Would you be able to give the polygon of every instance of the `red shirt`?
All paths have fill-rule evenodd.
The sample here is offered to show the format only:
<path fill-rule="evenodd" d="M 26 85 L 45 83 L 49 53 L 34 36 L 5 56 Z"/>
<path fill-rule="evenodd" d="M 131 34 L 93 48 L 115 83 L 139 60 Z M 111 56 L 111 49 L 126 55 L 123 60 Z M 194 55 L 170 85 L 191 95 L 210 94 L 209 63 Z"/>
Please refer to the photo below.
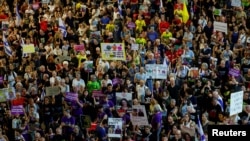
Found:
<path fill-rule="evenodd" d="M 159 24 L 159 29 L 161 34 L 165 31 L 167 30 L 165 29 L 168 29 L 170 25 L 167 21 L 161 21 Z"/>
<path fill-rule="evenodd" d="M 180 57 L 183 53 L 183 49 L 179 49 L 175 52 L 177 57 Z"/>
<path fill-rule="evenodd" d="M 171 51 L 167 51 L 166 54 L 166 55 L 171 63 L 175 63 L 177 58 L 176 53 Z"/>
<path fill-rule="evenodd" d="M 1 15 L 0 13 L 0 18 L 1 20 L 5 20 L 9 18 L 8 17 L 6 14 L 2 13 Z"/>
<path fill-rule="evenodd" d="M 40 29 L 44 31 L 45 33 L 47 30 L 47 25 L 48 25 L 47 21 L 41 21 L 40 24 Z"/>
<path fill-rule="evenodd" d="M 11 101 L 11 105 L 14 106 L 23 105 L 25 101 L 26 100 L 22 97 L 20 98 L 14 99 Z"/>

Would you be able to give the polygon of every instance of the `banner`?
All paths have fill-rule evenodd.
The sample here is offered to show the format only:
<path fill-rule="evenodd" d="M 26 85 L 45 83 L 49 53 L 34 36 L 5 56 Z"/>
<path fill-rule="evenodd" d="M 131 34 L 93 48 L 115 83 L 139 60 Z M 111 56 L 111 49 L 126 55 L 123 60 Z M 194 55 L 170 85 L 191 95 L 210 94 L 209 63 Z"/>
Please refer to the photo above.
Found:
<path fill-rule="evenodd" d="M 231 93 L 230 98 L 230 107 L 229 112 L 230 110 L 230 116 L 235 115 L 242 112 L 243 108 L 243 91 L 238 91 L 240 92 Z"/>
<path fill-rule="evenodd" d="M 145 108 L 145 105 L 133 105 L 132 108 L 132 112 L 130 113 L 131 121 L 134 126 L 139 125 L 137 126 L 142 126 L 149 125 L 147 116 Z"/>
<path fill-rule="evenodd" d="M 0 89 L 0 102 L 6 102 L 7 101 L 8 89 L 6 88 L 2 88 L 4 89 Z"/>
<path fill-rule="evenodd" d="M 87 72 L 93 72 L 93 61 L 85 61 L 84 64 L 84 70 Z"/>
<path fill-rule="evenodd" d="M 216 31 L 225 32 L 227 35 L 227 23 L 219 22 L 214 21 L 214 25 L 213 23 L 214 27 L 215 32 Z"/>
<path fill-rule="evenodd" d="M 229 75 L 236 77 L 238 77 L 241 73 L 239 72 L 241 71 L 236 69 L 230 68 L 229 71 Z"/>
<path fill-rule="evenodd" d="M 11 114 L 14 115 L 23 115 L 24 114 L 24 110 L 23 105 L 20 105 L 16 106 L 11 106 Z"/>
<path fill-rule="evenodd" d="M 72 102 L 77 100 L 78 98 L 78 93 L 71 92 L 67 92 L 65 97 L 65 101 L 67 101 Z"/>
<path fill-rule="evenodd" d="M 60 94 L 61 91 L 59 86 L 54 86 L 52 87 L 46 87 L 46 96 L 54 96 Z"/>
<path fill-rule="evenodd" d="M 34 44 L 26 44 L 22 45 L 23 49 L 23 53 L 34 53 L 35 51 L 35 49 Z"/>
<path fill-rule="evenodd" d="M 120 109 L 121 111 L 119 112 L 127 112 L 124 110 L 130 110 L 131 112 L 132 104 L 132 93 L 118 92 L 116 92 L 116 105 L 117 103 L 116 108 L 118 110 Z"/>
<path fill-rule="evenodd" d="M 84 45 L 74 45 L 74 50 L 77 51 L 84 51 L 85 50 Z"/>
<path fill-rule="evenodd" d="M 108 137 L 113 138 L 121 138 L 122 136 L 122 122 L 123 124 L 122 118 L 108 118 Z"/>
<path fill-rule="evenodd" d="M 161 64 L 146 64 L 145 67 L 147 78 L 158 79 L 167 79 L 167 72 L 168 66 Z"/>
<path fill-rule="evenodd" d="M 105 60 L 124 60 L 124 61 L 126 60 L 125 49 L 124 44 L 122 43 L 101 43 L 101 51 L 102 59 Z"/>

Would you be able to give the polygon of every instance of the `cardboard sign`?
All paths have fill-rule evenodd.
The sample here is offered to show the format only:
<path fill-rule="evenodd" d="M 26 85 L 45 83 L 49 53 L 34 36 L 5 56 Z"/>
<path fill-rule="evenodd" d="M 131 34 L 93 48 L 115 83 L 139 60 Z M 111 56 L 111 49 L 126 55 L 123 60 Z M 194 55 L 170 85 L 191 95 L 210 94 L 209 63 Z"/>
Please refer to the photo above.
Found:
<path fill-rule="evenodd" d="M 0 89 L 0 102 L 6 102 L 7 100 L 7 96 L 6 96 L 8 93 L 8 89 L 6 88 L 2 89 Z"/>
<path fill-rule="evenodd" d="M 139 48 L 139 44 L 131 44 L 131 50 L 138 50 Z"/>
<path fill-rule="evenodd" d="M 60 94 L 61 91 L 59 86 L 54 86 L 52 87 L 46 87 L 46 96 L 52 96 Z"/>
<path fill-rule="evenodd" d="M 59 56 L 55 58 L 55 63 L 58 64 L 62 63 L 64 61 L 70 61 L 71 59 L 71 57 L 69 56 Z"/>
<path fill-rule="evenodd" d="M 145 108 L 145 105 L 133 105 L 132 108 L 132 112 L 130 113 L 131 121 L 134 126 L 139 125 L 137 126 L 142 126 L 149 125 L 147 116 Z"/>
<path fill-rule="evenodd" d="M 214 21 L 214 30 L 216 31 L 225 32 L 227 35 L 227 23 L 219 22 Z"/>

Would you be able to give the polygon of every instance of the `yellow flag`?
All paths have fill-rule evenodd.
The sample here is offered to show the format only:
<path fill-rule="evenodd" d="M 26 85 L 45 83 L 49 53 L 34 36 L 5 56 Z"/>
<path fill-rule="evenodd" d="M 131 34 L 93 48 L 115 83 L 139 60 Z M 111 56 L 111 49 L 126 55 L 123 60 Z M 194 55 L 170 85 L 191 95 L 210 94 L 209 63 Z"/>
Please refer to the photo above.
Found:
<path fill-rule="evenodd" d="M 189 15 L 185 1 L 183 4 L 183 8 L 182 15 L 183 23 L 187 23 L 187 22 L 189 19 Z"/>

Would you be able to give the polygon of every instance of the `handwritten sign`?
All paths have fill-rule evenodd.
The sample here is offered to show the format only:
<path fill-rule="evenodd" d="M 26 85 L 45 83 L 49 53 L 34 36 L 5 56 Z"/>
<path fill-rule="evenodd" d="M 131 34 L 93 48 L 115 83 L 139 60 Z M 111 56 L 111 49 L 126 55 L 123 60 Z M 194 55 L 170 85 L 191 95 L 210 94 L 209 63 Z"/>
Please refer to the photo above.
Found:
<path fill-rule="evenodd" d="M 101 43 L 101 51 L 102 59 L 105 60 L 124 60 L 125 62 L 126 58 L 124 44 L 122 43 Z"/>
<path fill-rule="evenodd" d="M 122 118 L 108 118 L 108 137 L 115 138 L 121 138 L 122 132 L 122 122 L 123 124 Z"/>
<path fill-rule="evenodd" d="M 34 53 L 35 51 L 35 49 L 34 44 L 26 44 L 22 45 L 23 49 L 23 53 Z"/>
<path fill-rule="evenodd" d="M 149 125 L 146 112 L 145 107 L 145 105 L 133 105 L 132 108 L 132 112 L 130 113 L 131 121 L 134 126 L 139 125 L 137 126 L 142 126 Z"/>
<path fill-rule="evenodd" d="M 230 116 L 235 115 L 242 112 L 243 108 L 243 91 L 238 91 L 240 92 L 231 93 L 230 98 L 230 110 L 229 108 L 230 112 Z"/>
<path fill-rule="evenodd" d="M 236 77 L 238 77 L 240 74 L 240 70 L 235 69 L 231 68 L 230 67 L 229 74 L 230 75 Z"/>
<path fill-rule="evenodd" d="M 58 86 L 54 86 L 52 87 L 46 87 L 46 96 L 52 96 L 60 94 L 60 87 Z"/>
<path fill-rule="evenodd" d="M 11 114 L 14 115 L 20 115 L 24 114 L 24 112 L 23 105 L 19 105 L 17 106 L 12 106 L 11 109 Z"/>
<path fill-rule="evenodd" d="M 69 102 L 76 101 L 78 98 L 78 94 L 76 93 L 71 92 L 67 92 L 65 98 L 66 101 L 71 101 Z"/>
<path fill-rule="evenodd" d="M 74 45 L 74 50 L 77 51 L 84 51 L 85 50 L 84 45 Z"/>

